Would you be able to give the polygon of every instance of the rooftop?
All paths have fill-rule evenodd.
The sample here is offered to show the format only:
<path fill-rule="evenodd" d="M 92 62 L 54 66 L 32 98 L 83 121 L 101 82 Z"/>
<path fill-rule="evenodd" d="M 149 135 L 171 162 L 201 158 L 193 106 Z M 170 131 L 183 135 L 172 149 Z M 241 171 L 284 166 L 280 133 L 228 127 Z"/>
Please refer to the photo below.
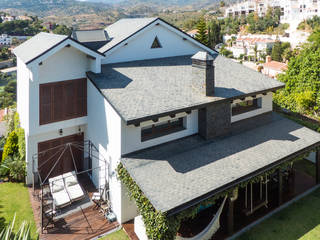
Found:
<path fill-rule="evenodd" d="M 159 18 L 125 18 L 127 19 L 122 19 L 116 22 L 105 28 L 105 29 L 110 39 L 110 41 L 98 50 L 102 53 L 104 53 L 120 43 L 121 42 L 142 29 L 158 19 Z"/>
<path fill-rule="evenodd" d="M 73 31 L 72 36 L 74 39 L 82 43 L 86 46 L 92 49 L 97 50 L 103 46 L 110 40 L 108 35 L 106 31 L 103 29 L 98 29 L 94 30 L 79 30 Z"/>
<path fill-rule="evenodd" d="M 263 66 L 265 68 L 269 68 L 274 70 L 281 71 L 287 70 L 288 66 L 286 63 L 284 63 L 276 61 L 269 61 L 271 62 L 264 63 Z"/>
<path fill-rule="evenodd" d="M 27 41 L 26 41 L 17 47 L 13 50 L 14 54 L 20 58 L 23 62 L 27 64 L 44 53 L 57 45 L 68 38 L 68 36 L 64 35 L 51 34 L 42 32 L 33 37 Z"/>
<path fill-rule="evenodd" d="M 186 204 L 192 205 L 249 178 L 259 174 L 279 164 L 298 153 L 316 147 L 320 144 L 320 134 L 274 113 L 269 123 L 235 135 L 207 142 L 198 136 L 188 137 L 128 155 L 121 159 L 124 166 L 146 196 L 157 210 L 172 213 L 180 209 Z"/>
<path fill-rule="evenodd" d="M 208 104 L 219 101 L 224 101 L 243 97 L 251 94 L 253 95 L 282 88 L 284 84 L 279 82 L 253 70 L 247 68 L 238 63 L 219 55 L 214 55 L 215 75 L 215 97 L 207 97 L 202 94 L 192 87 L 192 65 L 191 56 L 184 56 L 140 61 L 103 65 L 101 74 L 88 73 L 88 77 L 92 81 L 127 124 L 133 124 L 134 122 L 148 120 L 161 114 L 176 113 L 188 110 L 197 109 Z"/>

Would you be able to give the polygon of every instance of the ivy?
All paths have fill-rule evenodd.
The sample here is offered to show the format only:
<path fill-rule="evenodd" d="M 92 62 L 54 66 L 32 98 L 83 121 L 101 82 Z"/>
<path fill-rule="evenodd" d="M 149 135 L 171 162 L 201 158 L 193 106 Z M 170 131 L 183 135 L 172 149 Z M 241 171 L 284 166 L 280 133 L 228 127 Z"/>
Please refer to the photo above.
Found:
<path fill-rule="evenodd" d="M 154 240 L 170 240 L 175 239 L 176 236 L 182 221 L 188 219 L 193 219 L 197 214 L 201 206 L 207 206 L 212 205 L 219 199 L 226 196 L 226 195 L 231 196 L 236 189 L 246 187 L 248 184 L 260 182 L 264 177 L 269 176 L 280 169 L 285 169 L 296 161 L 304 158 L 310 154 L 307 153 L 289 161 L 287 161 L 263 173 L 237 185 L 225 191 L 218 193 L 211 197 L 173 216 L 167 216 L 167 214 L 156 210 L 148 199 L 144 194 L 125 168 L 121 162 L 117 168 L 118 177 L 126 187 L 127 187 L 130 199 L 135 201 L 142 217 L 146 228 L 146 233 L 149 239 Z"/>

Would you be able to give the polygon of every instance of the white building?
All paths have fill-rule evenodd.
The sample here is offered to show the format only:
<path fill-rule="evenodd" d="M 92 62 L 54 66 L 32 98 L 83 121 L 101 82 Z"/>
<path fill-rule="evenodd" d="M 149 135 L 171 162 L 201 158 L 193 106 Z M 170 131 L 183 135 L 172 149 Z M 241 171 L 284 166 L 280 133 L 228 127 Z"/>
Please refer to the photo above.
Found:
<path fill-rule="evenodd" d="M 246 0 L 244 1 L 240 1 L 226 8 L 225 13 L 225 17 L 232 17 L 245 16 L 253 12 L 257 12 L 258 16 L 262 17 L 266 15 L 269 6 L 270 7 L 280 7 L 282 1 L 278 0 Z"/>
<path fill-rule="evenodd" d="M 0 37 L 0 45 L 11 45 L 12 43 L 12 37 L 7 35 L 8 34 L 1 34 Z"/>
<path fill-rule="evenodd" d="M 233 43 L 231 47 L 227 47 L 227 49 L 233 52 L 233 56 L 237 58 L 238 58 L 242 55 L 247 56 L 253 56 L 251 57 L 257 56 L 258 59 L 263 55 L 267 54 L 267 50 L 272 48 L 275 42 L 275 40 L 268 38 L 247 37 L 243 37 L 239 36 Z"/>
<path fill-rule="evenodd" d="M 272 92 L 284 87 L 284 84 L 253 71 L 220 55 L 159 18 L 123 19 L 100 31 L 75 33 L 75 37 L 40 33 L 14 49 L 17 60 L 17 108 L 22 126 L 25 130 L 27 171 L 27 183 L 31 184 L 34 180 L 43 182 L 72 170 L 78 171 L 76 165 L 80 163 L 80 170 L 92 170 L 88 173 L 95 187 L 108 188 L 113 211 L 121 224 L 139 215 L 135 203 L 129 200 L 126 188 L 117 177 L 116 169 L 120 161 L 158 212 L 178 213 L 187 204 L 191 206 L 210 195 L 212 190 L 228 187 L 230 182 L 246 180 L 251 173 L 257 174 L 268 165 L 276 165 L 283 162 L 278 159 L 295 156 L 295 152 L 302 153 L 304 148 L 320 145 L 320 135 L 288 120 L 275 118 L 272 112 Z M 77 164 L 62 152 L 58 159 L 55 148 L 76 142 L 81 150 L 84 140 L 89 140 L 100 154 L 98 160 L 77 155 Z M 55 207 L 60 199 L 54 197 L 55 190 L 51 189 Z M 51 155 L 46 157 L 41 154 L 45 151 L 51 151 Z M 146 234 L 139 228 L 137 235 Z M 33 178 L 35 171 L 41 179 Z M 267 148 L 270 154 L 264 154 Z M 220 135 L 228 138 L 219 139 Z"/>
<path fill-rule="evenodd" d="M 277 7 L 281 9 L 281 23 L 287 23 L 297 25 L 296 22 L 300 23 L 302 21 L 313 17 L 314 16 L 320 16 L 319 9 L 320 11 L 320 1 L 316 0 L 256 0 L 249 0 L 245 1 L 242 1 L 230 6 L 226 10 L 225 15 L 226 17 L 231 16 L 235 17 L 239 16 L 243 16 L 247 15 L 252 12 L 257 12 L 260 17 L 264 16 L 266 14 L 268 7 L 276 8 Z"/>

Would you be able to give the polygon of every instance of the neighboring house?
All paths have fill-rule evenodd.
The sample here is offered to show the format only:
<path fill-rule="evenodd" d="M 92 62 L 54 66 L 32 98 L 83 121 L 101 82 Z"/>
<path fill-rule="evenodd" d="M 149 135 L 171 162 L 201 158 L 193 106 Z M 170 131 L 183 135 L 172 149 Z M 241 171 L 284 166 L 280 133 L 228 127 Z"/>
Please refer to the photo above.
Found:
<path fill-rule="evenodd" d="M 0 37 L 0 45 L 11 45 L 12 43 L 12 37 L 7 35 L 8 34 L 1 34 Z"/>
<path fill-rule="evenodd" d="M 250 56 L 254 57 L 256 54 L 258 59 L 260 59 L 262 55 L 266 55 L 268 49 L 272 49 L 273 46 L 276 41 L 276 40 L 264 38 L 248 37 L 243 37 L 239 36 L 234 42 L 231 47 L 227 47 L 227 49 L 233 52 L 233 56 L 237 58 L 238 58 L 242 55 L 246 56 Z"/>
<path fill-rule="evenodd" d="M 266 61 L 263 65 L 262 73 L 272 78 L 276 78 L 278 74 L 280 74 L 287 70 L 288 66 L 286 63 L 284 63 L 276 61 L 272 61 L 271 57 L 269 56 L 267 56 Z"/>
<path fill-rule="evenodd" d="M 123 19 L 105 28 L 107 43 L 96 50 L 86 47 L 91 32 L 87 31 L 76 40 L 69 36 L 40 33 L 16 48 L 14 52 L 17 57 L 17 108 L 26 136 L 27 185 L 33 182 L 33 172 L 49 159 L 32 157 L 43 150 L 74 141 L 90 140 L 108 162 L 108 167 L 93 159 L 87 159 L 89 166 L 108 168 L 107 174 L 93 170 L 90 177 L 97 188 L 108 183 L 112 208 L 119 222 L 123 223 L 136 217 L 138 213 L 135 203 L 128 199 L 127 190 L 117 177 L 115 170 L 120 161 L 156 209 L 169 214 L 175 214 L 241 182 L 250 179 L 279 164 L 320 145 L 320 134 L 272 113 L 273 92 L 284 87 L 284 84 L 238 64 L 203 45 L 188 35 L 159 18 Z M 61 166 L 47 176 L 53 177 L 70 170 L 71 159 L 64 156 Z M 54 163 L 48 162 L 45 167 L 48 172 Z M 100 36 L 95 33 L 95 39 L 100 42 Z M 83 163 L 82 167 L 85 171 L 89 167 Z M 234 220 L 229 213 L 229 223 Z M 234 229 L 229 224 L 230 232 Z"/>
<path fill-rule="evenodd" d="M 194 38 L 198 32 L 198 30 L 196 29 L 194 29 L 189 31 L 188 30 L 187 34 Z"/>

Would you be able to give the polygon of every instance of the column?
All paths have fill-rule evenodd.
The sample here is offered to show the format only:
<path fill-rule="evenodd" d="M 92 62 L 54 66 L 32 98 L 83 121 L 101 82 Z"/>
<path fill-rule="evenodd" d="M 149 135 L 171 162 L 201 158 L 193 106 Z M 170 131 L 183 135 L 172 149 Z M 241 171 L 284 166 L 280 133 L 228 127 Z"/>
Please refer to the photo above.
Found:
<path fill-rule="evenodd" d="M 283 200 L 283 178 L 282 174 L 283 176 L 281 169 L 279 169 L 278 172 L 278 186 L 279 184 L 278 189 L 278 202 L 279 206 L 282 204 Z"/>
<path fill-rule="evenodd" d="M 233 234 L 234 230 L 234 202 L 229 196 L 228 201 L 228 234 L 231 235 Z"/>
<path fill-rule="evenodd" d="M 316 184 L 320 184 L 320 150 L 319 150 L 317 151 L 316 152 Z"/>

